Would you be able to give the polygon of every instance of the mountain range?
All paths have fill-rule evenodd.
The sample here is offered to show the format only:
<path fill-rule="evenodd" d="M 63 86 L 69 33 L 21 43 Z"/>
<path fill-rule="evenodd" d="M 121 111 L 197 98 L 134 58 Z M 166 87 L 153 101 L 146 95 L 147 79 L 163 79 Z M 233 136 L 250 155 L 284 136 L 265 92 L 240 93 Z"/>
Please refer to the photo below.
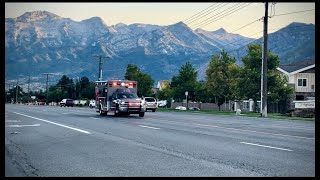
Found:
<path fill-rule="evenodd" d="M 246 53 L 246 45 L 251 42 L 262 42 L 262 38 L 256 39 L 245 37 L 238 34 L 229 33 L 222 28 L 215 31 L 206 31 L 202 29 L 193 30 L 182 22 L 166 26 L 136 23 L 128 25 L 121 23 L 109 26 L 99 17 L 94 17 L 80 21 L 75 21 L 69 18 L 64 18 L 46 11 L 26 12 L 17 18 L 5 18 L 5 75 L 7 80 L 20 78 L 24 79 L 29 76 L 40 79 L 44 77 L 43 73 L 49 73 L 64 74 L 71 77 L 87 76 L 90 80 L 98 80 L 98 58 L 94 55 L 101 55 L 109 58 L 102 58 L 103 79 L 123 79 L 127 64 L 136 64 L 142 71 L 151 75 L 154 80 L 169 79 L 178 72 L 179 68 L 189 60 L 198 71 L 198 79 L 204 79 L 207 65 L 212 55 L 217 54 L 223 49 L 230 52 L 237 59 L 237 63 L 241 65 L 241 59 Z M 293 23 L 269 35 L 268 48 L 280 56 L 281 65 L 315 57 L 315 28 L 314 24 Z"/>

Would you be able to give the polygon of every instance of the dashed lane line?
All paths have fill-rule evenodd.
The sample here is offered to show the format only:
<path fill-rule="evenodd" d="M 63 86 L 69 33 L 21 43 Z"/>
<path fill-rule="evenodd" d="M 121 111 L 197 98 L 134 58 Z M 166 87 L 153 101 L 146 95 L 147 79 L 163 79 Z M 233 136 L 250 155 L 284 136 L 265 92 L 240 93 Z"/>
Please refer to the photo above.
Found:
<path fill-rule="evenodd" d="M 40 126 L 40 124 L 35 124 L 31 125 L 9 125 L 5 127 L 28 127 L 33 126 L 31 127 L 36 126 Z"/>
<path fill-rule="evenodd" d="M 38 118 L 23 114 L 15 112 L 13 112 L 13 113 L 27 117 L 38 120 L 52 124 L 66 128 L 80 132 L 87 134 L 91 134 L 90 132 L 76 128 L 61 124 L 49 121 L 44 119 Z"/>
<path fill-rule="evenodd" d="M 276 147 L 264 145 L 251 143 L 245 142 L 241 142 L 239 143 L 250 145 L 263 147 L 275 149 L 287 151 L 291 151 L 293 150 L 282 148 Z"/>
<path fill-rule="evenodd" d="M 161 129 L 159 128 L 153 127 L 141 125 L 138 125 L 141 127 L 153 129 Z"/>

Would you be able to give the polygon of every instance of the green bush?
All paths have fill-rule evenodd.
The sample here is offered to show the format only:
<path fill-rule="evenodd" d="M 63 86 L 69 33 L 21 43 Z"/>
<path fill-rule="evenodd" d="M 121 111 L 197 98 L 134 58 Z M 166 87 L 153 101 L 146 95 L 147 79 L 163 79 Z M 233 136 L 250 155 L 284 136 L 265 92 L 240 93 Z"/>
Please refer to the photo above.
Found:
<path fill-rule="evenodd" d="M 313 118 L 314 116 L 314 114 L 312 113 L 307 113 L 309 114 L 306 114 L 305 113 L 304 118 Z"/>

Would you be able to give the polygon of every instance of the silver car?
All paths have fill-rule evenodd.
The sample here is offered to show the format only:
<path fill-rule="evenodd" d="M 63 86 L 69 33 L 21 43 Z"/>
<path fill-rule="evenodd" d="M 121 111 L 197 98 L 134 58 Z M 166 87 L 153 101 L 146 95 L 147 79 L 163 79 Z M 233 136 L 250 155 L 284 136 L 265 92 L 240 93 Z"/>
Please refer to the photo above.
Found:
<path fill-rule="evenodd" d="M 152 97 L 144 97 L 144 99 L 146 107 L 146 111 L 148 110 L 152 110 L 152 112 L 155 112 L 158 106 L 156 99 Z"/>

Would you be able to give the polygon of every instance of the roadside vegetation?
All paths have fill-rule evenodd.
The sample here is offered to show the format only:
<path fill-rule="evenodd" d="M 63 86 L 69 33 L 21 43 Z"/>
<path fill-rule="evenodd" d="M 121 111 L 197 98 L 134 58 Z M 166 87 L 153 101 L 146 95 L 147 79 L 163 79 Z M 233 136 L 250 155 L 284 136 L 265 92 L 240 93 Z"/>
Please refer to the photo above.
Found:
<path fill-rule="evenodd" d="M 226 111 L 208 110 L 195 111 L 187 110 L 189 111 L 183 110 L 178 110 L 170 108 L 158 108 L 157 111 L 162 112 L 169 112 L 188 113 L 194 113 L 205 114 L 222 115 L 237 116 L 235 111 Z M 294 117 L 290 117 L 283 115 L 285 114 L 277 113 L 268 113 L 267 119 L 268 118 L 274 119 L 289 120 L 300 120 L 311 121 L 315 121 L 315 118 L 310 118 Z M 241 117 L 254 117 L 261 118 L 261 117 L 260 113 L 250 112 L 241 112 Z"/>

